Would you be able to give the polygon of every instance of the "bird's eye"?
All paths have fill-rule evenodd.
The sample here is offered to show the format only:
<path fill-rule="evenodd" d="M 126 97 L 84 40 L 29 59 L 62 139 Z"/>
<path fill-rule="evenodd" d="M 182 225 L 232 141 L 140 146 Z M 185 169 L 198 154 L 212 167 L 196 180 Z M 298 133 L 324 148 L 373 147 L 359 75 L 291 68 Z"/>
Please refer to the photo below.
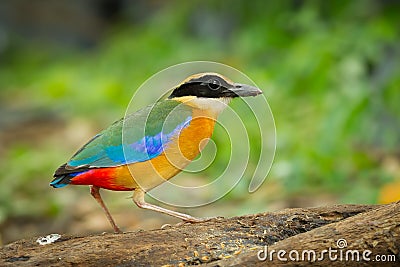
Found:
<path fill-rule="evenodd" d="M 221 86 L 221 84 L 219 80 L 215 79 L 211 79 L 208 81 L 208 85 L 211 90 L 218 90 Z"/>

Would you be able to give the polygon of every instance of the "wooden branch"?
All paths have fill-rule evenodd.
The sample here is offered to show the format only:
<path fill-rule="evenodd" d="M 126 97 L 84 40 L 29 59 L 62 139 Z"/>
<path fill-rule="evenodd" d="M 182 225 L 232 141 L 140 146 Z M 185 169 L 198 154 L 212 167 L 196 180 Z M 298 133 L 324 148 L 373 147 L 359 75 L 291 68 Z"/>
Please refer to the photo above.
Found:
<path fill-rule="evenodd" d="M 320 266 L 399 266 L 400 260 L 400 202 L 386 205 L 370 211 L 361 213 L 355 216 L 302 233 L 280 241 L 270 246 L 259 255 L 263 258 L 266 257 L 266 261 L 262 262 L 255 253 L 247 252 L 239 257 L 217 262 L 209 266 L 230 266 L 234 265 L 259 266 L 271 265 L 275 266 L 288 265 L 304 266 L 309 265 L 313 255 L 309 256 L 312 251 L 317 253 L 313 265 Z M 281 257 L 283 260 L 278 259 L 277 254 L 279 250 L 287 252 Z M 292 259 L 300 259 L 297 261 L 292 261 L 288 254 L 292 251 L 300 252 L 298 258 L 296 252 L 292 253 Z M 272 257 L 274 261 L 270 261 L 271 251 L 277 251 Z M 321 251 L 325 249 L 328 250 L 322 257 Z M 333 252 L 329 256 L 329 247 Z M 304 260 L 301 256 L 304 251 Z"/>
<path fill-rule="evenodd" d="M 126 266 L 183 266 L 203 264 L 207 266 L 258 265 L 277 265 L 285 263 L 277 260 L 276 255 L 273 262 L 268 260 L 261 262 L 256 255 L 268 245 L 268 250 L 297 250 L 314 249 L 317 253 L 330 247 L 336 248 L 336 241 L 341 238 L 347 241 L 347 249 L 371 250 L 373 254 L 397 255 L 395 259 L 399 263 L 400 233 L 400 202 L 387 205 L 337 205 L 328 207 L 287 209 L 280 211 L 215 220 L 198 224 L 189 224 L 148 231 L 138 231 L 121 234 L 107 234 L 84 236 L 72 236 L 64 235 L 54 243 L 42 246 L 33 239 L 21 240 L 10 244 L 0 249 L 0 266 L 60 266 L 70 266 L 74 265 L 93 266 L 119 265 Z M 337 266 L 350 266 L 358 262 L 334 261 Z M 307 260 L 292 263 L 297 265 L 308 264 Z M 327 261 L 316 261 L 317 264 L 326 265 Z"/>

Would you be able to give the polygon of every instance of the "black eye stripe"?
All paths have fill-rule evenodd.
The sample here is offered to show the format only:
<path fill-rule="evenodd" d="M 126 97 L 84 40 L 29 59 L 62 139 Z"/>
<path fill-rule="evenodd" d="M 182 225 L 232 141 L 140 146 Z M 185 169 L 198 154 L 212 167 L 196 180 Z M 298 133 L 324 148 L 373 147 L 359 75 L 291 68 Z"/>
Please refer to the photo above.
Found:
<path fill-rule="evenodd" d="M 194 78 L 189 80 L 175 88 L 169 98 L 187 96 L 193 96 L 210 98 L 231 97 L 236 97 L 236 95 L 228 90 L 234 86 L 230 84 L 222 78 L 218 76 L 214 75 L 205 75 L 198 78 Z"/>

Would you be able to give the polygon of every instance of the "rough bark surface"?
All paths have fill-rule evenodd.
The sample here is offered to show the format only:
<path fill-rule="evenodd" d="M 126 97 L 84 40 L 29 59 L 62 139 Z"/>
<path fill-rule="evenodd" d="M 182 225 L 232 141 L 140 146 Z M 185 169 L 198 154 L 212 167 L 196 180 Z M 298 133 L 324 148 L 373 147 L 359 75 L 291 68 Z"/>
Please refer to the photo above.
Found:
<path fill-rule="evenodd" d="M 199 224 L 187 224 L 148 231 L 138 231 L 121 234 L 105 234 L 85 236 L 72 236 L 64 235 L 54 243 L 40 246 L 35 239 L 21 240 L 7 245 L 0 249 L 0 266 L 136 266 L 184 266 L 195 265 L 216 266 L 291 265 L 305 265 L 310 263 L 307 257 L 302 262 L 301 253 L 305 250 L 314 250 L 317 254 L 330 247 L 337 250 L 337 261 L 330 261 L 327 253 L 323 261 L 316 260 L 315 265 L 348 266 L 370 266 L 378 264 L 374 258 L 377 254 L 392 257 L 390 262 L 384 262 L 388 266 L 399 266 L 400 260 L 400 202 L 384 205 L 339 205 L 315 208 L 298 208 L 238 217 L 217 219 Z M 361 261 L 345 260 L 346 250 L 357 250 L 361 251 L 370 250 L 369 261 Z M 272 251 L 286 250 L 286 254 L 280 256 L 288 261 L 280 261 L 275 252 L 272 262 L 268 257 L 268 253 Z M 299 261 L 292 261 L 287 253 L 296 249 L 299 253 Z M 257 254 L 264 258 L 265 245 L 269 247 L 266 261 L 259 261 Z M 336 243 L 343 238 L 348 244 L 341 249 L 337 247 L 345 245 Z M 344 253 L 340 261 L 340 251 Z"/>

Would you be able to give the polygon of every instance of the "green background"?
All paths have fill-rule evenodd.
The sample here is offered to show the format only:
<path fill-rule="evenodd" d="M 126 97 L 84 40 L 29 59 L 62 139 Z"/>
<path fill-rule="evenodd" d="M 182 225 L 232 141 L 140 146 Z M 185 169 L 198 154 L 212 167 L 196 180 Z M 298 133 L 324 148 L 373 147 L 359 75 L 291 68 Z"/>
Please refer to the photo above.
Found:
<path fill-rule="evenodd" d="M 92 136 L 123 115 L 135 90 L 153 74 L 171 65 L 194 60 L 217 61 L 231 66 L 245 73 L 262 88 L 274 115 L 277 132 L 277 148 L 274 163 L 266 181 L 256 193 L 248 194 L 248 176 L 237 187 L 222 199 L 210 205 L 195 209 L 176 209 L 197 216 L 230 216 L 256 212 L 277 210 L 287 207 L 317 206 L 339 203 L 385 203 L 400 199 L 400 5 L 397 1 L 170 1 L 3 1 L 0 5 L 0 224 L 0 243 L 4 244 L 20 238 L 51 233 L 81 233 L 111 231 L 105 216 L 90 195 L 88 188 L 71 186 L 57 190 L 49 187 L 53 172 Z M 116 220 L 124 230 L 151 229 L 177 220 L 148 211 L 139 210 L 129 199 L 130 193 L 102 192 Z M 201 174 L 205 180 L 219 172 L 223 165 L 215 164 Z M 188 184 L 198 182 L 188 174 Z M 216 142 L 224 142 L 223 138 L 214 138 Z M 222 149 L 220 156 L 228 153 Z"/>

